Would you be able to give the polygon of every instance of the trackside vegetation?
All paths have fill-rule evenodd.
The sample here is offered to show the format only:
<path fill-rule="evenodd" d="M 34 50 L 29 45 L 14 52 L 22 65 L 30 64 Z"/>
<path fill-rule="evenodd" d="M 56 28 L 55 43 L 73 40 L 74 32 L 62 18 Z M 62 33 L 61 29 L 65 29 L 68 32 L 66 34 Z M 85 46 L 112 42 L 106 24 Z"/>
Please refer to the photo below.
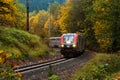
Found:
<path fill-rule="evenodd" d="M 115 77 L 119 76 L 118 75 L 120 76 L 119 74 L 120 68 L 120 56 L 113 54 L 97 54 L 94 58 L 89 61 L 86 65 L 82 67 L 74 77 L 73 80 L 110 80 Z"/>
<path fill-rule="evenodd" d="M 40 37 L 36 36 L 37 35 L 29 34 L 29 33 L 22 30 L 20 30 L 13 28 L 0 28 L 0 49 L 10 53 L 12 59 L 13 58 L 24 58 L 29 56 L 34 57 L 39 56 L 43 56 L 47 54 L 48 52 L 48 47 L 44 44 L 43 43 Z"/>
<path fill-rule="evenodd" d="M 0 80 L 21 80 L 22 74 L 19 72 L 15 72 L 13 69 L 13 67 L 16 66 L 12 63 L 8 64 L 7 61 L 7 60 L 10 56 L 9 53 L 2 50 L 0 50 Z M 15 75 L 14 76 L 14 74 L 15 74 Z"/>

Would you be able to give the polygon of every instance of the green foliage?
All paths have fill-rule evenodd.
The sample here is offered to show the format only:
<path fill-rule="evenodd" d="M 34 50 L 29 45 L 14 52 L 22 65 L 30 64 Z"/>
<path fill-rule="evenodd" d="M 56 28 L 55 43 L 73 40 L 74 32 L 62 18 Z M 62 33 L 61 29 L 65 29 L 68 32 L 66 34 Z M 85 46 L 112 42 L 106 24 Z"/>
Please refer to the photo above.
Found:
<path fill-rule="evenodd" d="M 119 71 L 120 71 L 120 66 L 119 68 L 120 64 L 120 56 L 118 56 L 114 54 L 108 54 L 110 55 L 106 54 L 97 54 L 97 56 L 95 56 L 95 58 L 91 60 L 81 69 L 80 70 L 76 76 L 75 76 L 73 80 L 77 80 L 75 79 L 79 80 L 77 79 L 84 80 L 100 80 L 111 79 L 113 74 Z"/>
<path fill-rule="evenodd" d="M 48 78 L 48 80 L 61 80 L 59 76 L 57 76 L 53 70 L 52 66 L 50 65 L 49 65 Z"/>
<path fill-rule="evenodd" d="M 47 79 L 49 80 L 61 80 L 59 76 L 56 75 L 52 75 L 52 76 Z"/>
<path fill-rule="evenodd" d="M 120 6 L 120 1 L 118 0 L 84 0 L 69 0 L 61 7 L 60 11 L 60 15 L 58 16 L 58 20 L 56 22 L 57 26 L 58 24 L 61 30 L 60 31 L 61 33 L 72 32 L 81 32 L 81 30 L 84 30 L 84 32 L 86 35 L 87 44 L 86 44 L 89 49 L 95 50 L 103 52 L 115 52 L 119 50 L 120 50 L 120 31 L 119 33 L 120 27 L 120 10 L 119 12 Z"/>
<path fill-rule="evenodd" d="M 32 33 L 36 34 L 42 38 L 46 37 L 48 34 L 46 34 L 46 31 L 48 30 L 44 30 L 44 26 L 48 18 L 48 12 L 44 10 L 42 10 L 37 13 L 37 14 L 30 17 L 30 33 Z"/>
<path fill-rule="evenodd" d="M 60 34 L 60 30 L 58 24 L 57 26 L 57 21 L 55 20 L 57 20 L 60 13 L 59 14 L 60 4 L 56 2 L 55 2 L 51 4 L 50 4 L 48 8 L 49 17 L 44 27 L 49 30 L 50 28 L 50 36 L 59 36 Z"/>
<path fill-rule="evenodd" d="M 79 33 L 83 31 L 85 31 L 82 33 L 85 33 L 86 37 L 86 43 L 87 41 L 86 47 L 93 50 L 97 50 L 98 52 L 99 47 L 99 43 L 98 45 L 96 38 L 95 40 L 95 35 L 93 27 L 93 22 L 92 24 L 91 17 L 93 12 L 91 11 L 93 11 L 92 8 L 92 0 L 69 0 L 61 7 L 60 12 L 61 14 L 59 16 L 57 21 L 56 22 L 59 26 L 61 30 L 59 31 L 62 33 L 71 32 L 75 32 Z"/>
<path fill-rule="evenodd" d="M 57 25 L 55 25 L 55 21 L 56 21 L 58 15 L 58 11 L 60 7 L 60 3 L 59 5 L 56 1 L 55 3 L 50 4 L 48 10 L 49 11 L 41 10 L 37 12 L 35 11 L 31 13 L 30 18 L 30 33 L 32 33 L 36 34 L 42 38 L 43 39 L 47 38 L 51 35 L 52 36 L 58 36 L 59 32 L 59 30 L 57 29 L 59 29 Z"/>
<path fill-rule="evenodd" d="M 49 77 L 51 77 L 54 73 L 52 66 L 53 65 L 49 65 L 48 76 Z"/>
<path fill-rule="evenodd" d="M 4 80 L 2 79 L 7 80 L 21 80 L 22 74 L 20 72 L 16 73 L 13 69 L 12 67 L 14 67 L 14 64 L 9 64 L 7 63 L 6 65 L 6 61 L 9 56 L 10 58 L 10 55 L 4 51 L 2 50 L 0 50 L 0 79 Z M 15 74 L 16 74 L 16 75 L 15 76 Z"/>
<path fill-rule="evenodd" d="M 94 25 L 95 35 L 97 40 L 100 45 L 101 50 L 108 52 L 118 51 L 120 49 L 119 44 L 119 38 L 120 40 L 119 35 L 120 37 L 119 33 L 120 27 L 119 28 L 120 24 L 119 16 L 120 18 L 120 13 L 118 8 L 120 8 L 120 1 L 118 0 L 113 0 L 115 1 L 109 0 L 95 0 L 93 3 L 93 10 L 94 12 L 91 19 L 92 20 Z"/>
<path fill-rule="evenodd" d="M 0 29 L 0 41 L 1 45 L 0 43 L 0 48 L 9 52 L 12 53 L 12 57 L 15 58 L 23 57 L 34 56 L 40 56 L 45 55 L 49 52 L 46 50 L 48 50 L 47 46 L 44 45 L 39 37 L 28 33 L 24 31 L 15 29 L 13 28 L 9 29 L 11 28 L 4 28 L 6 29 L 2 28 L 4 29 Z"/>
<path fill-rule="evenodd" d="M 22 28 L 23 29 L 25 25 L 25 11 L 24 13 L 25 10 L 23 6 L 24 5 L 22 5 L 16 0 L 1 0 L 3 1 L 0 0 L 0 5 L 1 3 L 0 8 L 0 26 L 6 26 L 20 28 L 21 29 Z M 20 10 L 21 9 L 23 10 Z"/>

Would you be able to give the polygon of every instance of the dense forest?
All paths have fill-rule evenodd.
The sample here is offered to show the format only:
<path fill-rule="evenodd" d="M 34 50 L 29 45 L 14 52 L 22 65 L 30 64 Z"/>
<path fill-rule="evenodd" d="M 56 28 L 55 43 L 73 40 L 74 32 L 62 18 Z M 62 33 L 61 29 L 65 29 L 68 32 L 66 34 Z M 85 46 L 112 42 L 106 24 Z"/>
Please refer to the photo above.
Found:
<path fill-rule="evenodd" d="M 49 4 L 56 2 L 60 3 L 61 4 L 67 0 L 29 0 L 30 6 L 30 12 L 36 10 L 43 10 L 41 9 L 47 10 L 47 7 L 48 9 Z M 20 0 L 21 3 L 26 4 L 26 0 Z"/>
<path fill-rule="evenodd" d="M 119 12 L 120 6 L 120 1 L 118 0 L 113 1 L 111 0 L 104 0 L 106 1 L 98 0 L 93 1 L 89 0 L 84 0 L 86 1 L 80 0 L 68 0 L 63 4 L 65 5 L 61 5 L 58 3 L 53 3 L 49 6 L 48 11 L 39 11 L 39 13 L 33 15 L 33 12 L 30 18 L 30 25 L 32 33 L 35 33 L 44 38 L 50 35 L 50 36 L 60 36 L 60 34 L 71 32 L 81 33 L 83 31 L 86 36 L 87 40 L 86 44 L 87 48 L 103 52 L 115 52 L 119 50 L 120 50 L 120 28 L 120 10 Z M 42 30 L 41 32 L 39 31 Z M 49 35 L 47 35 L 48 33 Z"/>
<path fill-rule="evenodd" d="M 30 17 L 29 22 L 30 23 L 29 28 L 29 32 L 37 35 L 43 39 L 47 38 L 51 36 L 59 36 L 64 33 L 71 32 L 81 33 L 83 31 L 86 36 L 87 40 L 86 44 L 89 49 L 93 49 L 98 51 L 107 52 L 115 52 L 119 50 L 120 50 L 120 10 L 120 0 L 104 0 L 106 1 L 98 0 L 93 1 L 91 0 L 84 0 L 86 1 L 80 0 L 68 0 L 63 4 L 65 5 L 59 5 L 61 4 L 57 2 L 51 3 L 53 2 L 51 1 L 56 1 L 58 0 L 40 0 L 40 2 L 30 0 L 34 5 L 38 3 L 38 5 L 45 3 L 43 2 L 48 2 L 46 3 L 47 5 L 50 1 L 51 4 L 49 5 L 47 10 L 43 10 L 33 11 L 30 13 Z M 26 29 L 26 10 L 25 5 L 23 5 L 16 0 L 7 0 L 5 1 L 1 1 L 0 14 L 0 25 L 2 26 L 6 26 L 13 27 L 24 30 Z M 60 3 L 61 1 L 61 3 L 65 0 L 59 0 Z"/>

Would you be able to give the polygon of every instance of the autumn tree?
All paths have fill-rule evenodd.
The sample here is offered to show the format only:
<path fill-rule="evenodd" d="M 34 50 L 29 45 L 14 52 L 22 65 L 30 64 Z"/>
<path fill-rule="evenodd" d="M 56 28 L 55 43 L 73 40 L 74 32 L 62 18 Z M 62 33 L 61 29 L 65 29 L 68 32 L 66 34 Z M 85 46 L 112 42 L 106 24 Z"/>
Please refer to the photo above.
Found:
<path fill-rule="evenodd" d="M 36 34 L 41 37 L 43 38 L 47 36 L 47 35 L 46 31 L 48 30 L 44 30 L 44 26 L 48 18 L 48 12 L 44 10 L 39 11 L 36 15 L 31 16 L 33 15 L 31 15 L 30 20 L 29 24 L 30 22 L 30 32 Z"/>
<path fill-rule="evenodd" d="M 20 3 L 19 0 L 14 0 L 17 8 L 19 10 L 15 11 L 19 14 L 19 16 L 16 16 L 16 27 L 15 25 L 16 28 L 26 30 L 25 26 L 26 28 L 26 9 L 25 5 Z M 20 13 L 18 13 L 18 12 L 19 12 Z"/>
<path fill-rule="evenodd" d="M 98 46 L 99 46 L 96 41 L 94 33 L 93 24 L 91 20 L 91 16 L 93 12 L 92 12 L 93 10 L 92 9 L 93 3 L 92 5 L 92 0 L 69 0 L 61 7 L 60 12 L 61 14 L 57 17 L 59 17 L 57 21 L 56 21 L 59 26 L 60 26 L 61 32 L 62 33 L 70 32 L 85 33 L 87 42 L 87 47 L 90 49 L 94 49 L 95 51 Z"/>
<path fill-rule="evenodd" d="M 120 8 L 120 1 L 118 0 L 95 0 L 93 3 L 93 7 L 94 13 L 93 13 L 94 15 L 92 16 L 92 20 L 94 24 L 95 35 L 102 51 L 106 51 L 107 52 L 119 50 L 120 48 L 119 43 L 120 45 L 120 32 L 119 34 L 120 26 L 120 18 L 119 20 L 120 14 L 119 10 Z"/>
<path fill-rule="evenodd" d="M 65 3 L 66 4 L 62 6 L 60 10 L 61 14 L 59 17 L 58 21 L 60 26 L 61 26 L 61 29 L 62 33 L 67 32 L 80 32 L 80 31 L 85 29 L 85 16 L 86 18 L 85 13 L 85 8 L 84 3 L 85 5 L 84 1 L 80 0 L 69 0 Z"/>
<path fill-rule="evenodd" d="M 111 18 L 110 23 L 112 23 L 112 26 L 111 24 L 113 34 L 112 35 L 112 44 L 111 49 L 112 47 L 113 52 L 120 50 L 120 7 L 119 3 L 120 5 L 120 0 L 113 0 L 115 1 L 112 0 L 107 1 L 111 3 L 109 4 L 110 8 L 111 11 L 110 12 L 111 17 L 110 15 Z"/>
<path fill-rule="evenodd" d="M 60 18 L 57 20 L 57 22 L 60 27 L 61 30 L 61 33 L 66 33 L 66 32 L 69 32 L 68 27 L 70 29 L 70 26 L 68 25 L 71 24 L 72 22 L 70 21 L 71 19 L 69 18 L 70 16 L 69 16 L 69 12 L 70 12 L 71 6 L 70 6 L 72 3 L 70 1 L 68 1 L 61 7 L 61 9 L 60 9 L 60 15 L 57 17 Z M 70 23 L 68 24 L 68 23 Z M 72 17 L 72 16 L 71 16 Z"/>
<path fill-rule="evenodd" d="M 56 2 L 55 2 L 51 4 L 50 4 L 48 8 L 49 17 L 47 21 L 46 22 L 45 26 L 44 26 L 47 31 L 48 29 L 49 36 L 60 36 L 60 32 L 59 27 L 56 23 L 57 18 L 59 14 L 60 4 Z"/>
<path fill-rule="evenodd" d="M 3 26 L 7 26 L 14 27 L 18 28 L 21 24 L 18 23 L 22 22 L 22 19 L 23 15 L 20 11 L 19 9 L 21 8 L 17 8 L 20 6 L 18 6 L 19 2 L 16 0 L 0 0 L 0 25 Z"/>

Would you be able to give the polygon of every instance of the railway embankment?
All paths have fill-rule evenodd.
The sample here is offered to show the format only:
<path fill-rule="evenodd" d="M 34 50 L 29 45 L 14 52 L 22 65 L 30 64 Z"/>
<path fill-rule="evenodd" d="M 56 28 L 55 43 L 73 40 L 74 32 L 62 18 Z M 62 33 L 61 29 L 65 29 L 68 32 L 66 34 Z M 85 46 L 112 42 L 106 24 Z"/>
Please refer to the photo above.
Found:
<path fill-rule="evenodd" d="M 0 31 L 0 50 L 2 50 L 6 52 L 10 55 L 10 59 L 22 59 L 30 56 L 31 57 L 43 56 L 47 54 L 49 54 L 49 52 L 50 52 L 48 47 L 43 43 L 41 38 L 35 35 L 29 33 L 22 30 L 20 30 L 13 28 L 1 28 Z"/>
<path fill-rule="evenodd" d="M 86 79 L 93 80 L 97 80 L 95 79 L 102 80 L 107 80 L 105 79 L 110 80 L 119 80 L 120 78 L 120 54 L 119 52 L 117 53 L 112 54 L 108 54 L 102 53 L 96 54 L 96 56 L 88 62 L 83 67 L 79 69 L 78 70 L 76 74 L 73 79 L 74 80 L 81 80 L 83 79 L 88 80 Z"/>
<path fill-rule="evenodd" d="M 8 78 L 11 77 L 12 74 L 15 73 L 12 69 L 12 68 L 22 66 L 31 64 L 36 63 L 39 61 L 40 62 L 47 60 L 51 59 L 49 58 L 53 58 L 56 56 L 50 54 L 55 52 L 54 51 L 49 49 L 43 42 L 41 38 L 35 35 L 29 33 L 22 30 L 20 30 L 13 28 L 9 28 L 1 27 L 0 30 L 0 67 L 1 65 L 0 70 L 1 70 L 0 77 L 1 79 L 1 76 L 8 77 Z M 11 71 L 13 72 L 10 72 Z"/>
<path fill-rule="evenodd" d="M 49 72 L 50 68 L 49 66 L 53 67 L 52 68 L 51 71 L 55 74 L 59 76 L 61 79 L 62 80 L 68 80 L 72 78 L 75 73 L 79 68 L 80 67 L 82 66 L 94 56 L 88 53 L 84 53 L 84 54 L 78 57 L 74 58 L 66 59 L 52 64 L 52 63 L 48 65 L 41 66 L 37 68 L 32 69 L 21 72 L 24 76 L 23 75 L 22 80 L 30 80 L 28 79 L 35 80 L 48 80 L 49 76 Z"/>

